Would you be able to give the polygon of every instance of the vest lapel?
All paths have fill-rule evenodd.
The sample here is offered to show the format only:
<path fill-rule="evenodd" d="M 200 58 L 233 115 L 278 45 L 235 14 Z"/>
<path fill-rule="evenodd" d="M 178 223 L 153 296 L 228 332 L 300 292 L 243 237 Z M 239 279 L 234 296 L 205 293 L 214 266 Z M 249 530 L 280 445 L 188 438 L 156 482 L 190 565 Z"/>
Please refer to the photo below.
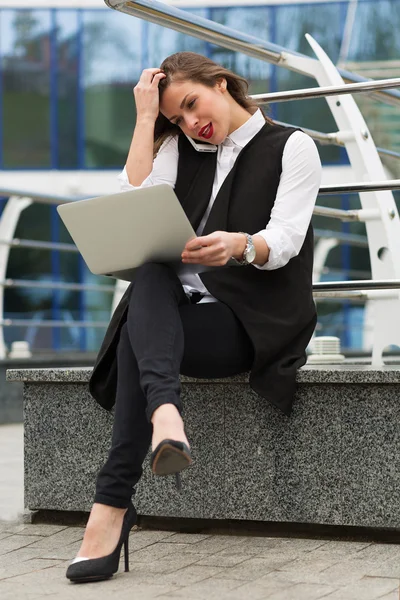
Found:
<path fill-rule="evenodd" d="M 203 231 L 202 235 L 207 235 L 214 231 L 228 231 L 228 215 L 231 192 L 239 156 L 236 161 L 236 162 L 224 181 L 216 197 Z"/>
<path fill-rule="evenodd" d="M 203 235 L 207 235 L 212 232 L 217 230 L 224 231 L 228 231 L 228 224 L 229 206 L 232 195 L 232 187 L 234 183 L 235 175 L 242 155 L 251 147 L 256 144 L 258 139 L 263 137 L 262 135 L 270 126 L 267 122 L 258 133 L 243 147 L 238 156 L 231 171 L 229 172 L 216 197 L 203 231 Z"/>
<path fill-rule="evenodd" d="M 196 231 L 208 206 L 212 191 L 213 184 L 217 161 L 217 153 L 198 153 L 190 144 L 184 136 L 180 136 L 179 145 L 180 143 L 179 151 L 185 153 L 187 160 L 183 173 L 185 177 L 190 177 L 191 181 L 183 196 L 179 193 L 179 189 L 175 189 L 182 206 L 194 230 Z M 180 175 L 178 166 L 178 182 Z"/>

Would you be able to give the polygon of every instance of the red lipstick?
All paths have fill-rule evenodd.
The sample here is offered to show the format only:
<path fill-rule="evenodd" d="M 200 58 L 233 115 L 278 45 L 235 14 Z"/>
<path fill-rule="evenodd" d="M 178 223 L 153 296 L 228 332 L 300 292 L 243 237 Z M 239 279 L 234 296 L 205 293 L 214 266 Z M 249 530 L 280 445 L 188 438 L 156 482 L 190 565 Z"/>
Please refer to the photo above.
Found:
<path fill-rule="evenodd" d="M 212 136 L 214 132 L 213 126 L 211 122 L 210 123 L 201 129 L 198 134 L 200 136 L 198 137 L 202 137 L 205 139 L 210 139 Z"/>

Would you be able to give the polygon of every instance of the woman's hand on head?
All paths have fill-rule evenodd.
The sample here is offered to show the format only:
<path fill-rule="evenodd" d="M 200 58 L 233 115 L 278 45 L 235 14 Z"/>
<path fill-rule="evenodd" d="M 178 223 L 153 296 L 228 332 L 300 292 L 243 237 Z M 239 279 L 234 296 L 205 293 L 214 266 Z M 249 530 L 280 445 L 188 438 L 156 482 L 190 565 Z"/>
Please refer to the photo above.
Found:
<path fill-rule="evenodd" d="M 158 68 L 148 68 L 143 71 L 137 84 L 134 88 L 134 93 L 137 115 L 137 120 L 143 119 L 156 120 L 159 113 L 159 82 L 167 76 Z"/>
<path fill-rule="evenodd" d="M 201 264 L 205 266 L 225 266 L 232 256 L 237 257 L 242 257 L 246 244 L 246 238 L 243 234 L 231 232 L 217 231 L 205 236 L 197 237 L 189 241 L 186 245 L 182 253 L 182 262 L 186 264 Z"/>

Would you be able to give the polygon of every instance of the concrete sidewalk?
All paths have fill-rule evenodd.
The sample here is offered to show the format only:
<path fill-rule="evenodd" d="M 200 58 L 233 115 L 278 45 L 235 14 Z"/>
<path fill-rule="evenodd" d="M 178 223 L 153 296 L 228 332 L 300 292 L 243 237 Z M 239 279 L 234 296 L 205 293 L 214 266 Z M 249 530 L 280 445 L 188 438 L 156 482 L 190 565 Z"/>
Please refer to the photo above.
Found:
<path fill-rule="evenodd" d="M 24 509 L 23 490 L 23 424 L 10 424 L 8 425 L 0 425 L 0 519 L 10 520 L 18 518 L 22 513 Z"/>
<path fill-rule="evenodd" d="M 400 545 L 324 540 L 201 534 L 192 534 L 134 529 L 130 537 L 130 572 L 125 574 L 121 563 L 120 572 L 109 581 L 83 585 L 70 584 L 64 575 L 70 559 L 77 553 L 84 528 L 45 524 L 31 525 L 3 520 L 14 518 L 22 511 L 22 426 L 0 426 L 0 482 L 1 488 L 0 521 L 0 600 L 30 600 L 49 597 L 64 600 L 75 598 L 82 600 L 109 598 L 115 591 L 117 600 L 147 599 L 224 600 L 316 600 L 323 597 L 332 600 L 400 600 Z"/>

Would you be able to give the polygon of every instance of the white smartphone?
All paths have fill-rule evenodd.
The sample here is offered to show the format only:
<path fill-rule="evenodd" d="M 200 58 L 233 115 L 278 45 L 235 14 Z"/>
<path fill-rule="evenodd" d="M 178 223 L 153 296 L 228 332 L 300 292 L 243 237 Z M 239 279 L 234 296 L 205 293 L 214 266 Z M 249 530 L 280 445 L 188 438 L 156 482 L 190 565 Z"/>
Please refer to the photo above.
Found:
<path fill-rule="evenodd" d="M 194 148 L 199 152 L 217 152 L 218 148 L 218 146 L 212 144 L 199 142 L 190 137 L 185 134 L 187 138 Z"/>

